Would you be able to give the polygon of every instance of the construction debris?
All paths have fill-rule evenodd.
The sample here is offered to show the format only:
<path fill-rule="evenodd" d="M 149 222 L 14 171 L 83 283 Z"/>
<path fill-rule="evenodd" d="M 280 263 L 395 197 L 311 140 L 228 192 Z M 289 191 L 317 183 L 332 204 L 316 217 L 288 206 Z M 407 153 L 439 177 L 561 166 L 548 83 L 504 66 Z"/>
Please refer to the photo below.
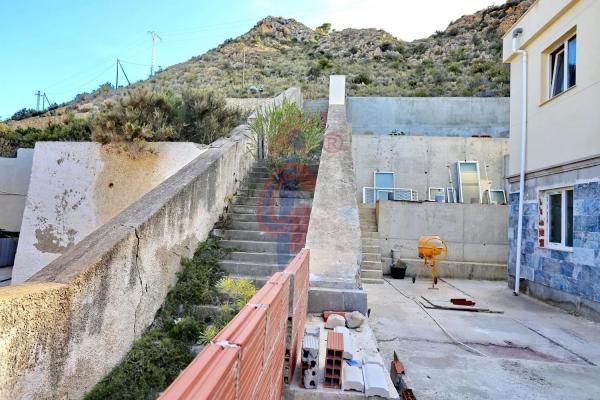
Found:
<path fill-rule="evenodd" d="M 376 359 L 366 359 L 363 364 L 363 368 L 362 369 L 366 396 L 380 396 L 386 398 L 389 396 L 389 392 L 384 370 L 382 365 Z"/>
<path fill-rule="evenodd" d="M 493 310 L 488 308 L 482 307 L 467 306 L 455 305 L 450 301 L 444 302 L 436 300 L 434 301 L 427 298 L 423 296 L 418 300 L 423 307 L 430 309 L 448 310 L 459 311 L 477 312 L 492 313 L 505 313 L 500 310 Z"/>
<path fill-rule="evenodd" d="M 406 388 L 402 390 L 402 396 L 403 400 L 416 400 L 416 398 L 414 394 L 413 393 L 412 389 Z"/>
<path fill-rule="evenodd" d="M 363 314 L 358 311 L 353 311 L 353 312 L 346 314 L 346 323 L 347 327 L 352 329 L 360 327 L 364 322 L 366 318 Z"/>
<path fill-rule="evenodd" d="M 344 346 L 343 357 L 345 359 L 352 359 L 354 352 L 354 341 L 352 337 L 348 328 L 339 326 L 334 328 L 334 332 L 342 333 L 343 337 L 343 342 Z"/>
<path fill-rule="evenodd" d="M 404 373 L 405 375 L 405 368 L 403 364 L 399 359 L 395 350 L 393 354 L 394 359 L 391 363 L 390 372 L 390 376 L 394 385 L 397 389 L 401 389 L 404 385 L 403 378 Z"/>
<path fill-rule="evenodd" d="M 362 369 L 359 362 L 350 362 L 356 360 L 345 361 L 343 366 L 342 383 L 342 389 L 346 391 L 351 390 L 360 392 L 364 392 L 364 381 Z"/>
<path fill-rule="evenodd" d="M 332 314 L 327 319 L 325 324 L 325 328 L 329 329 L 333 329 L 336 327 L 345 327 L 346 325 L 346 320 L 343 316 L 336 314 Z"/>

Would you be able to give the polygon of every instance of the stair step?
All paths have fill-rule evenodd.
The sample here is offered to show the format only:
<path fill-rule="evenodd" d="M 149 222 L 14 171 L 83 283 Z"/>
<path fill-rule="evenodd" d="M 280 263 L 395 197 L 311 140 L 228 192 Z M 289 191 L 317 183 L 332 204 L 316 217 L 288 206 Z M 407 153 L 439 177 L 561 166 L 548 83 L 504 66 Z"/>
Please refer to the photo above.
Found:
<path fill-rule="evenodd" d="M 253 212 L 247 213 L 232 213 L 231 211 L 227 214 L 227 218 L 232 221 L 251 222 L 267 223 L 298 224 L 308 224 L 309 220 L 309 215 L 299 216 L 301 215 L 282 215 L 265 213 L 259 215 L 255 212 L 258 210 L 254 206 Z"/>
<path fill-rule="evenodd" d="M 263 188 L 255 189 L 241 188 L 238 192 L 237 196 L 246 197 L 262 197 L 285 198 L 298 198 L 309 199 L 313 198 L 314 191 L 300 191 L 278 190 L 270 190 Z"/>
<path fill-rule="evenodd" d="M 365 237 L 361 238 L 363 247 L 364 246 L 379 246 L 380 244 L 379 239 L 377 238 L 363 238 Z"/>
<path fill-rule="evenodd" d="M 311 204 L 309 203 L 298 202 L 298 203 L 289 205 L 273 206 L 266 206 L 246 205 L 234 204 L 229 207 L 231 213 L 248 214 L 273 215 L 285 216 L 290 214 L 293 211 L 297 213 L 300 209 L 305 209 L 307 217 L 308 217 L 311 208 Z M 305 202 L 308 200 L 303 200 Z"/>
<path fill-rule="evenodd" d="M 378 253 L 364 253 L 363 251 L 362 258 L 363 262 L 366 261 L 376 262 L 380 262 L 381 260 L 381 255 Z"/>
<path fill-rule="evenodd" d="M 220 263 L 221 268 L 232 275 L 240 275 L 256 277 L 262 277 L 271 276 L 275 273 L 284 270 L 288 264 L 257 263 L 253 263 L 231 260 L 222 260 Z"/>
<path fill-rule="evenodd" d="M 381 261 L 367 261 L 363 260 L 361 267 L 362 270 L 377 270 L 381 271 L 382 270 Z"/>
<path fill-rule="evenodd" d="M 226 240 L 241 240 L 252 241 L 275 242 L 281 241 L 298 243 L 299 242 L 304 242 L 306 238 L 306 233 L 302 232 L 280 232 L 282 233 L 263 231 L 235 230 L 231 229 L 225 230 L 215 229 L 213 231 L 213 235 Z"/>
<path fill-rule="evenodd" d="M 306 205 L 310 206 L 312 203 L 312 199 L 300 198 L 263 197 L 249 197 L 239 196 L 235 198 L 234 205 L 248 205 L 270 207 L 274 206 L 295 207 L 299 205 Z"/>
<path fill-rule="evenodd" d="M 223 259 L 226 260 L 250 263 L 279 264 L 288 264 L 296 255 L 292 253 L 288 253 L 266 252 L 232 252 L 227 254 Z"/>
<path fill-rule="evenodd" d="M 383 275 L 381 270 L 378 271 L 374 270 L 361 270 L 361 279 L 383 279 Z"/>
<path fill-rule="evenodd" d="M 362 246 L 362 252 L 365 253 L 379 253 L 380 255 L 380 247 L 378 246 Z"/>
<path fill-rule="evenodd" d="M 363 231 L 362 233 L 361 231 L 362 238 L 368 238 L 379 239 L 379 233 L 377 232 L 371 232 Z"/>
<path fill-rule="evenodd" d="M 304 245 L 304 241 L 300 242 L 278 242 L 274 241 L 270 242 L 266 241 L 236 240 L 222 239 L 220 243 L 222 247 L 239 249 L 239 251 L 275 253 L 279 252 L 284 253 L 294 253 L 300 251 Z"/>
<path fill-rule="evenodd" d="M 370 284 L 382 284 L 384 283 L 383 279 L 377 279 L 365 278 L 361 278 L 361 282 L 363 283 Z"/>
<path fill-rule="evenodd" d="M 271 222 L 245 221 L 241 221 L 231 220 L 227 228 L 230 229 L 239 230 L 262 231 L 274 233 L 281 232 L 295 232 L 306 233 L 308 228 L 308 224 L 296 224 Z M 269 220 L 268 218 L 265 220 Z"/>

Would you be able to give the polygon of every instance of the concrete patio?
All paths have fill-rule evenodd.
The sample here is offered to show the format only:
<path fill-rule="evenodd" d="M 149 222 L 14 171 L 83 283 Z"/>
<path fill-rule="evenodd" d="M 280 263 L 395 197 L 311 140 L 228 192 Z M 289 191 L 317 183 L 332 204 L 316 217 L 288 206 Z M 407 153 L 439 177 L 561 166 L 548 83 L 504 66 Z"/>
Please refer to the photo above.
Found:
<path fill-rule="evenodd" d="M 505 282 L 489 281 L 445 280 L 438 283 L 439 290 L 429 290 L 430 281 L 424 277 L 414 283 L 409 279 L 397 280 L 387 277 L 383 285 L 365 285 L 371 310 L 370 321 L 384 359 L 388 367 L 395 350 L 406 368 L 405 380 L 418 399 L 598 399 L 600 391 L 600 324 L 575 316 L 526 296 L 515 297 Z M 432 309 L 425 308 L 416 302 L 423 296 L 434 302 L 458 297 L 475 299 L 477 307 L 484 307 L 504 313 L 487 313 Z"/>

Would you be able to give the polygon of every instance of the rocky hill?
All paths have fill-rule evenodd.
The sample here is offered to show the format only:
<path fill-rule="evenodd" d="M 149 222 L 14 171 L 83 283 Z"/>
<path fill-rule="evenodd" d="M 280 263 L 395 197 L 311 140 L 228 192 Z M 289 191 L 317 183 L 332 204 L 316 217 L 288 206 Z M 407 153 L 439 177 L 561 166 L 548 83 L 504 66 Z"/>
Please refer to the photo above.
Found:
<path fill-rule="evenodd" d="M 489 7 L 474 14 L 464 16 L 450 23 L 446 30 L 438 32 L 427 38 L 408 42 L 399 39 L 380 29 L 347 29 L 336 31 L 326 24 L 314 30 L 295 20 L 278 17 L 268 17 L 260 21 L 247 33 L 237 38 L 227 40 L 217 48 L 190 60 L 167 68 L 147 80 L 132 85 L 156 89 L 178 90 L 187 87 L 212 89 L 228 97 L 245 97 L 272 96 L 293 85 L 301 86 L 306 98 L 326 97 L 329 74 L 344 74 L 348 76 L 348 95 L 411 96 L 509 96 L 509 68 L 501 62 L 502 36 L 527 9 L 534 0 L 510 0 L 503 4 Z M 81 95 L 66 107 L 53 111 L 57 115 L 69 108 L 77 113 L 93 111 L 99 102 L 123 92 L 105 86 L 93 93 Z"/>

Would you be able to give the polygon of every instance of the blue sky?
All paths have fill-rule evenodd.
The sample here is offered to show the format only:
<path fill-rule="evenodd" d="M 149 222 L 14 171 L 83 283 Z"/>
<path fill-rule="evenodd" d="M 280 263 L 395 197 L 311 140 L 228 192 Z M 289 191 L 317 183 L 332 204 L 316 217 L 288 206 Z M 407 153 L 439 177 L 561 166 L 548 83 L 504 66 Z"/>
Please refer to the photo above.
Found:
<path fill-rule="evenodd" d="M 122 59 L 126 74 L 133 81 L 146 78 L 149 72 L 151 40 L 148 31 L 155 30 L 162 38 L 156 49 L 156 65 L 166 66 L 185 61 L 216 46 L 228 38 L 235 37 L 247 31 L 260 19 L 268 15 L 275 15 L 295 18 L 314 28 L 324 22 L 331 22 L 336 29 L 374 27 L 384 29 L 406 41 L 427 36 L 437 30 L 444 29 L 451 20 L 501 1 L 487 0 L 321 0 L 292 1 L 288 0 L 221 0 L 217 1 L 193 0 L 149 1 L 131 0 L 2 0 L 0 34 L 0 119 L 8 118 L 21 107 L 35 108 L 35 90 L 45 91 L 50 101 L 59 103 L 73 98 L 76 94 L 97 88 L 101 83 L 109 81 L 114 84 L 116 58 Z"/>

